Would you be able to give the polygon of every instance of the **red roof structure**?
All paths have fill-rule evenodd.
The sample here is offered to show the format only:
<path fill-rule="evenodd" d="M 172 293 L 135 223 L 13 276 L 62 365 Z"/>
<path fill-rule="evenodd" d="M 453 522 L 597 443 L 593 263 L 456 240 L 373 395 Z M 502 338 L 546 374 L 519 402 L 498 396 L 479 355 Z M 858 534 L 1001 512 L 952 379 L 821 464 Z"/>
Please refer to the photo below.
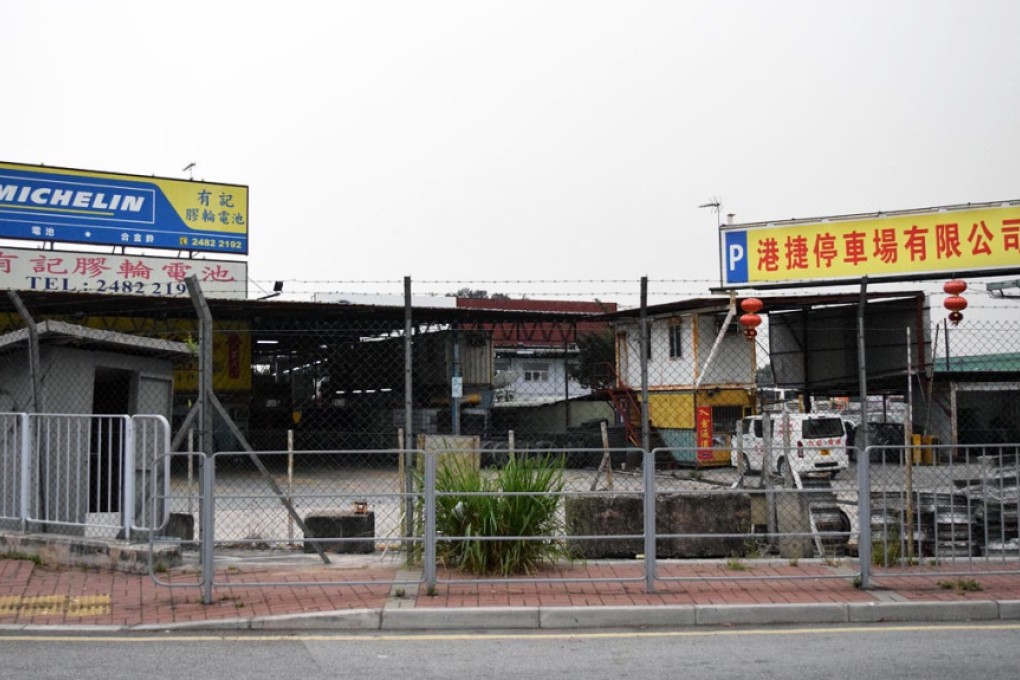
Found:
<path fill-rule="evenodd" d="M 480 328 L 491 332 L 494 346 L 557 346 L 576 342 L 577 335 L 601 331 L 608 328 L 608 322 L 601 320 L 574 320 L 564 318 L 564 314 L 575 315 L 582 318 L 610 313 L 617 311 L 617 304 L 592 301 L 472 298 L 457 298 L 457 308 L 510 311 L 547 312 L 556 316 L 549 321 L 507 321 L 481 324 Z"/>

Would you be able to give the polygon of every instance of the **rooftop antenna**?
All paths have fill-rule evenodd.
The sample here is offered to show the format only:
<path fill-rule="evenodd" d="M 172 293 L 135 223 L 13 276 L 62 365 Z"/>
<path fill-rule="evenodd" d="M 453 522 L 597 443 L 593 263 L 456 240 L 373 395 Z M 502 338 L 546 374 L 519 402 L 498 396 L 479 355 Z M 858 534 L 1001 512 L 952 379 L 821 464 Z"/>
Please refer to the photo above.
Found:
<path fill-rule="evenodd" d="M 193 169 L 196 165 L 195 162 L 191 162 L 183 168 L 182 172 L 189 172 L 189 181 L 193 181 Z"/>
<path fill-rule="evenodd" d="M 719 199 L 714 196 L 709 202 L 702 204 L 697 207 L 702 208 L 713 208 L 716 215 L 717 221 L 717 227 L 721 227 L 721 203 Z"/>

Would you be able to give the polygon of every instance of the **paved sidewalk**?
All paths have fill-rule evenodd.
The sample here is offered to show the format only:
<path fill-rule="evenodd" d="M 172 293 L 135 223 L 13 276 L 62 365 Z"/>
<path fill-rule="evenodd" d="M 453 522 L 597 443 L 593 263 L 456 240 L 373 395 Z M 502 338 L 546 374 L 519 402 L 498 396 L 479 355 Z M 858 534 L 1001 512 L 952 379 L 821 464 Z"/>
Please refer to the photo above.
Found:
<path fill-rule="evenodd" d="M 427 594 L 418 573 L 403 571 L 399 562 L 367 557 L 342 559 L 331 565 L 240 561 L 218 566 L 213 603 L 203 605 L 195 566 L 187 566 L 155 575 L 164 585 L 147 576 L 117 572 L 44 566 L 29 560 L 0 559 L 0 630 L 52 629 L 57 630 L 256 629 L 351 630 L 556 628 L 902 621 L 1020 620 L 1020 575 L 990 572 L 964 577 L 943 575 L 935 567 L 914 567 L 917 576 L 875 577 L 875 589 L 856 588 L 852 562 L 834 565 L 805 559 L 796 564 L 769 560 L 660 562 L 659 575 L 673 580 L 658 581 L 654 594 L 646 593 L 639 563 L 624 561 L 575 564 L 542 572 L 542 578 L 573 580 L 556 582 L 515 581 L 443 584 Z M 440 579 L 468 579 L 464 574 L 441 573 Z"/>

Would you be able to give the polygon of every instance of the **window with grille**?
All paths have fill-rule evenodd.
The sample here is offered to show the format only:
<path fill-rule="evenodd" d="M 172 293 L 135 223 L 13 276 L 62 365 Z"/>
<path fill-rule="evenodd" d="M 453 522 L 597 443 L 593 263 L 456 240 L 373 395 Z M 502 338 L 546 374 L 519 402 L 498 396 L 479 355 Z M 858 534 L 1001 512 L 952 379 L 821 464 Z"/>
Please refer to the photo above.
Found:
<path fill-rule="evenodd" d="M 529 363 L 524 365 L 524 372 L 523 376 L 525 382 L 549 382 L 549 363 Z"/>
<path fill-rule="evenodd" d="M 682 350 L 683 336 L 682 331 L 683 327 L 680 319 L 675 319 L 670 322 L 669 329 L 669 354 L 670 358 L 682 358 Z"/>

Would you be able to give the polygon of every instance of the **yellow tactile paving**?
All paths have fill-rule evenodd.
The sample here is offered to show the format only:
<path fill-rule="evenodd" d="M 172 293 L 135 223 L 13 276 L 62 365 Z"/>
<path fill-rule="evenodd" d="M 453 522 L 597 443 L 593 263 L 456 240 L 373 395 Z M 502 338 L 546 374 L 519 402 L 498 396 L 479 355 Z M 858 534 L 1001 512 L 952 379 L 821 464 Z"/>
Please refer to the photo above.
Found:
<path fill-rule="evenodd" d="M 64 595 L 26 597 L 20 596 L 6 596 L 0 597 L 0 616 L 20 615 L 25 616 L 38 616 L 61 615 L 76 617 L 84 617 L 106 615 L 111 613 L 111 599 L 109 595 L 96 595 L 75 597 Z"/>

